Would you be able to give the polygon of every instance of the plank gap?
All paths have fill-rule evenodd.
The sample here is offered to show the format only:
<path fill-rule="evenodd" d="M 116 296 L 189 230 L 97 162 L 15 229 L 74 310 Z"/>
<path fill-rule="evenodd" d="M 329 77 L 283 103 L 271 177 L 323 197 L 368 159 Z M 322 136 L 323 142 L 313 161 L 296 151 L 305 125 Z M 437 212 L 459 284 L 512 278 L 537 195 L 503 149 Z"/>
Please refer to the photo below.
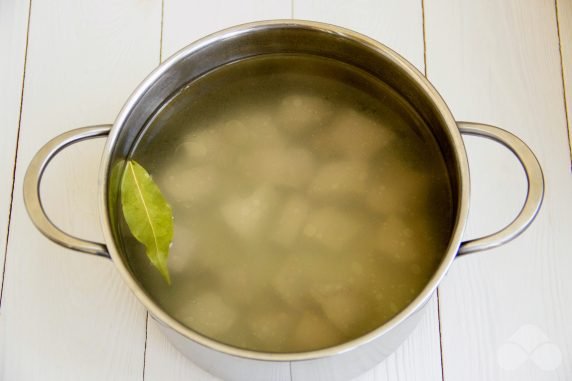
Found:
<path fill-rule="evenodd" d="M 144 350 L 143 353 L 143 365 L 142 380 L 145 381 L 145 377 L 147 350 L 148 333 L 149 319 L 149 312 L 146 312 L 145 332 Z"/>
<path fill-rule="evenodd" d="M 427 76 L 427 52 L 426 35 L 425 6 L 425 0 L 421 0 L 422 25 L 423 43 L 423 54 L 424 70 L 424 74 L 426 78 Z"/>
<path fill-rule="evenodd" d="M 24 54 L 24 65 L 22 77 L 22 82 L 20 94 L 20 102 L 18 120 L 18 125 L 16 135 L 14 158 L 12 170 L 12 178 L 9 202 L 8 215 L 7 219 L 8 219 L 6 232 L 3 264 L 2 271 L 2 278 L 0 286 L 0 310 L 2 305 L 2 300 L 6 275 L 6 269 L 8 250 L 8 246 L 10 234 L 10 229 L 12 214 L 14 195 L 16 175 L 19 143 L 21 126 L 24 92 L 26 73 L 28 49 L 30 25 L 31 16 L 32 0 L 29 0 L 28 13 L 26 32 L 26 36 Z"/>
<path fill-rule="evenodd" d="M 442 381 L 445 381 L 444 370 L 444 360 L 443 349 L 442 328 L 441 318 L 440 303 L 439 292 L 439 288 L 438 286 L 436 290 L 437 304 L 437 318 L 438 322 L 439 342 L 440 353 L 441 367 L 441 375 Z"/>
<path fill-rule="evenodd" d="M 556 23 L 557 32 L 558 40 L 558 44 L 560 59 L 562 82 L 562 86 L 564 102 L 564 107 L 566 122 L 568 137 L 568 141 L 570 156 L 570 170 L 572 173 L 572 136 L 570 128 L 569 112 L 568 107 L 566 85 L 566 80 L 564 71 L 564 62 L 562 50 L 562 46 L 560 26 L 560 20 L 558 6 L 558 0 L 554 0 Z"/>

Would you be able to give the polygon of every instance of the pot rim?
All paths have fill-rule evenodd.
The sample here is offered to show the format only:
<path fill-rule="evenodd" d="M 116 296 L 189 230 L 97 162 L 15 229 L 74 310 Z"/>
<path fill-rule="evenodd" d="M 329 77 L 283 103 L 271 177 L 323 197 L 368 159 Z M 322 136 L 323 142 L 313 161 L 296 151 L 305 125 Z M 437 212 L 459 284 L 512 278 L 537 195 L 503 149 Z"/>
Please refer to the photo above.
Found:
<path fill-rule="evenodd" d="M 470 184 L 468 164 L 465 147 L 453 115 L 440 95 L 424 75 L 403 57 L 378 41 L 351 30 L 330 24 L 301 20 L 279 19 L 247 23 L 225 29 L 202 38 L 175 53 L 149 74 L 132 93 L 118 115 L 109 134 L 102 156 L 99 175 L 99 204 L 101 225 L 110 256 L 121 276 L 138 299 L 159 323 L 172 329 L 184 337 L 201 345 L 232 356 L 263 361 L 301 361 L 329 357 L 349 351 L 381 337 L 402 323 L 426 304 L 450 267 L 458 251 L 467 221 Z M 262 352 L 238 348 L 219 342 L 195 332 L 169 315 L 151 299 L 131 275 L 129 270 L 119 255 L 110 224 L 107 193 L 111 154 L 125 121 L 133 108 L 151 85 L 168 71 L 174 64 L 190 54 L 206 46 L 227 38 L 267 28 L 303 28 L 336 35 L 356 41 L 383 56 L 401 69 L 409 77 L 428 95 L 444 121 L 443 127 L 448 129 L 448 137 L 451 141 L 452 153 L 455 157 L 459 174 L 458 209 L 447 250 L 440 264 L 425 287 L 408 306 L 378 328 L 364 335 L 335 346 L 305 352 L 283 353 Z"/>

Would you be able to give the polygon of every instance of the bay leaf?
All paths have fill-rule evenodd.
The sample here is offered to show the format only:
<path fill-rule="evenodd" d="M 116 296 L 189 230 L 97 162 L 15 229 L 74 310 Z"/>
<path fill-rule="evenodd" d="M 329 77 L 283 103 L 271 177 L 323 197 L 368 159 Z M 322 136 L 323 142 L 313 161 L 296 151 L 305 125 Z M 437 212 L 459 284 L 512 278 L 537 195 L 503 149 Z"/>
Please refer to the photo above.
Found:
<path fill-rule="evenodd" d="M 126 164 L 121 187 L 121 201 L 123 213 L 131 234 L 146 247 L 146 254 L 151 263 L 155 266 L 167 283 L 171 283 L 167 262 L 170 247 L 173 237 L 173 215 L 171 207 L 150 175 L 137 161 L 129 160 Z"/>

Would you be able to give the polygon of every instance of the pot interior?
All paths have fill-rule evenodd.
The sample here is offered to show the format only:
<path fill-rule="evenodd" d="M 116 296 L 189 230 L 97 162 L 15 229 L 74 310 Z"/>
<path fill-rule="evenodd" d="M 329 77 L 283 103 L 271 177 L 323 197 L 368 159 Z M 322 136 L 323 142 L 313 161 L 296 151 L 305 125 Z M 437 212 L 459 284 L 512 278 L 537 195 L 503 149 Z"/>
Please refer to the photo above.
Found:
<path fill-rule="evenodd" d="M 452 127 L 435 104 L 433 96 L 423 83 L 415 79 L 416 71 L 409 65 L 403 64 L 392 51 L 381 48 L 378 44 L 353 34 L 334 32 L 323 28 L 307 25 L 276 23 L 262 27 L 244 28 L 209 37 L 179 52 L 153 73 L 142 85 L 128 102 L 114 128 L 111 147 L 108 197 L 109 223 L 112 229 L 120 259 L 130 271 L 141 287 L 158 305 L 162 304 L 139 278 L 140 272 L 129 258 L 133 243 L 126 242 L 120 202 L 117 198 L 119 182 L 116 175 L 122 172 L 120 163 L 132 156 L 135 147 L 146 147 L 162 129 L 152 127 L 157 125 L 155 118 L 167 109 L 168 101 L 177 99 L 176 95 L 184 93 L 187 85 L 208 78 L 211 73 L 232 63 L 242 63 L 265 57 L 278 60 L 272 68 L 279 70 L 289 57 L 313 57 L 324 62 L 336 62 L 355 69 L 356 75 L 342 74 L 337 65 L 325 70 L 325 75 L 341 78 L 373 96 L 381 91 L 402 102 L 401 106 L 395 103 L 395 107 L 407 107 L 416 117 L 410 121 L 425 130 L 419 133 L 433 140 L 440 155 L 447 180 L 449 202 L 441 213 L 447 215 L 447 239 L 443 242 L 441 261 L 456 243 L 452 237 L 459 213 L 460 201 L 460 171 L 452 136 Z M 340 343 L 325 341 L 323 345 L 315 347 L 288 347 L 283 350 L 245 344 L 245 349 L 267 352 L 291 352 L 315 350 Z M 354 340 L 360 335 L 347 335 L 343 340 Z M 229 341 L 230 345 L 241 347 L 239 341 Z M 421 287 L 412 295 L 411 300 L 421 293 Z M 431 267 L 434 273 L 439 266 L 438 262 Z M 397 306 L 393 316 L 405 307 Z M 375 327 L 368 327 L 362 334 L 372 331 Z M 254 63 L 251 73 L 258 72 Z M 214 336 L 198 329 L 206 336 Z M 192 95 L 198 98 L 200 91 Z M 408 237 L 413 241 L 419 237 Z M 430 284 L 427 278 L 423 284 Z M 301 64 L 294 60 L 293 65 Z M 337 218 L 331 215 L 327 219 Z"/>

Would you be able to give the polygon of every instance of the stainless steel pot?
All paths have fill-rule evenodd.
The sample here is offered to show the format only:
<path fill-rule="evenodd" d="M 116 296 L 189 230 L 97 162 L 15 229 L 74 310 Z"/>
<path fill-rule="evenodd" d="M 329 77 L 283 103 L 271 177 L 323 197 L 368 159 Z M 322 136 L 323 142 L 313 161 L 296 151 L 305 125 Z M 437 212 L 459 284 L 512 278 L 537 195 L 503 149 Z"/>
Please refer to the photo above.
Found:
<path fill-rule="evenodd" d="M 224 30 L 195 42 L 177 53 L 152 72 L 131 95 L 112 126 L 96 126 L 77 129 L 58 136 L 43 147 L 30 162 L 24 181 L 24 196 L 29 215 L 36 226 L 45 236 L 64 247 L 112 259 L 122 278 L 159 324 L 164 333 L 178 349 L 203 368 L 224 379 L 241 380 L 343 380 L 353 377 L 374 366 L 394 351 L 415 327 L 427 302 L 457 256 L 497 247 L 513 239 L 523 232 L 536 216 L 543 198 L 544 186 L 542 171 L 533 153 L 522 141 L 508 132 L 492 126 L 455 121 L 448 107 L 427 79 L 402 57 L 378 42 L 349 30 L 325 24 L 304 21 L 278 20 L 247 24 Z M 356 66 L 376 76 L 403 96 L 424 118 L 437 140 L 447 163 L 454 200 L 455 225 L 441 263 L 428 284 L 410 305 L 381 327 L 359 338 L 334 347 L 303 353 L 278 354 L 249 351 L 222 344 L 201 335 L 180 324 L 157 305 L 135 279 L 118 244 L 119 237 L 111 213 L 114 203 L 115 185 L 111 178 L 114 164 L 124 159 L 148 119 L 167 98 L 187 83 L 226 63 L 258 55 L 273 53 L 297 53 L 324 56 Z M 40 182 L 45 167 L 57 153 L 68 145 L 90 138 L 105 136 L 107 140 L 102 159 L 99 177 L 99 204 L 105 244 L 87 241 L 70 235 L 57 228 L 44 213 L 39 193 Z M 528 181 L 527 197 L 524 206 L 514 221 L 500 231 L 478 239 L 462 241 L 469 205 L 469 173 L 466 153 L 460 133 L 489 138 L 503 144 L 517 156 L 525 170 Z"/>

